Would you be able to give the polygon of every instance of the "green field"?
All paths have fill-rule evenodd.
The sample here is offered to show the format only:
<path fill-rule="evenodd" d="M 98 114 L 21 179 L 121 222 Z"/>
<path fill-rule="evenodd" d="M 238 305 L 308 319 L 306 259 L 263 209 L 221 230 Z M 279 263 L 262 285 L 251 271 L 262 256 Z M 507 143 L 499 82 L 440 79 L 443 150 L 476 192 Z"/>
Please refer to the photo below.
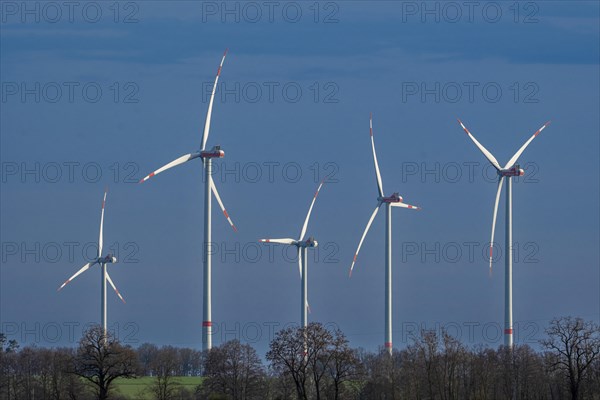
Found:
<path fill-rule="evenodd" d="M 133 379 L 118 379 L 114 382 L 115 388 L 120 394 L 128 399 L 151 400 L 153 397 L 150 389 L 156 378 L 152 377 L 140 377 Z M 197 376 L 185 376 L 183 377 L 174 377 L 173 379 L 181 386 L 192 393 L 201 382 L 202 378 Z"/>

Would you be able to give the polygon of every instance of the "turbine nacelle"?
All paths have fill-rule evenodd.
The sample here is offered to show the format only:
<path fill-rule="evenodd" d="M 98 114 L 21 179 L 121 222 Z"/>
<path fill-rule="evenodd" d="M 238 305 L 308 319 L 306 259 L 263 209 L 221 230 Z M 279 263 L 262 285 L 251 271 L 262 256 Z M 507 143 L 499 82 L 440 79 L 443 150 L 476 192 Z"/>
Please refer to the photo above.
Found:
<path fill-rule="evenodd" d="M 200 153 L 200 157 L 204 159 L 205 158 L 223 158 L 225 154 L 223 150 L 222 151 L 221 146 L 218 145 L 213 147 L 211 150 L 207 151 L 201 151 Z"/>
<path fill-rule="evenodd" d="M 518 176 L 523 176 L 524 174 L 524 170 L 517 164 L 516 164 L 511 168 L 498 170 L 498 174 L 501 176 L 507 177 Z"/>
<path fill-rule="evenodd" d="M 378 200 L 383 203 L 398 203 L 403 202 L 403 200 L 402 195 L 401 197 L 397 191 L 390 196 L 384 197 L 378 197 Z"/>
<path fill-rule="evenodd" d="M 117 258 L 111 254 L 109 254 L 104 257 L 99 258 L 97 262 L 100 264 L 112 263 L 116 263 L 117 262 Z"/>
<path fill-rule="evenodd" d="M 318 246 L 318 242 L 313 238 L 315 237 L 309 237 L 307 240 L 303 241 L 299 241 L 295 244 L 299 247 L 305 248 L 310 247 L 315 248 Z"/>

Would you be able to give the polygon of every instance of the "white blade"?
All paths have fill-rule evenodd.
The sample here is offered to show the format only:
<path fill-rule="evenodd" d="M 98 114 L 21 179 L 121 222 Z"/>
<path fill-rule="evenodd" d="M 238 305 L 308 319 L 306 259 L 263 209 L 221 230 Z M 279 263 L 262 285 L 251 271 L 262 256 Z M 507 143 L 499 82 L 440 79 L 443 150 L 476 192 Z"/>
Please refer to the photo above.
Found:
<path fill-rule="evenodd" d="M 384 195 L 382 183 L 382 180 L 378 164 L 374 142 L 372 124 L 372 113 L 370 116 L 370 136 L 371 140 L 373 157 L 374 161 L 375 169 L 379 194 L 382 198 Z"/>
<path fill-rule="evenodd" d="M 178 158 L 158 169 L 148 175 L 142 179 L 141 179 L 139 183 L 142 183 L 146 181 L 150 178 L 164 171 L 173 167 L 181 164 L 193 159 L 200 157 L 200 153 L 191 153 L 182 156 Z"/>
<path fill-rule="evenodd" d="M 498 170 L 502 169 L 501 168 L 498 162 L 494 156 L 482 145 L 481 145 L 464 125 L 459 118 L 458 121 L 459 123 L 463 129 L 471 139 L 484 155 L 493 166 Z"/>
<path fill-rule="evenodd" d="M 401 202 L 397 202 L 399 203 L 391 203 L 389 204 L 393 207 L 398 207 L 410 209 L 417 210 L 421 210 L 421 208 L 416 206 L 412 206 L 412 205 Z"/>
<path fill-rule="evenodd" d="M 212 177 L 208 177 L 210 178 L 210 185 L 213 193 L 224 215 L 232 228 L 237 233 L 237 229 L 226 210 L 217 190 L 215 185 L 212 179 Z"/>
<path fill-rule="evenodd" d="M 325 181 L 321 181 L 316 192 L 315 193 L 306 217 L 298 240 L 302 241 L 306 233 L 307 228 L 310 217 L 314 204 L 324 182 Z"/>
<path fill-rule="evenodd" d="M 550 124 L 550 121 L 548 121 L 540 128 L 534 133 L 532 137 L 530 137 L 528 141 L 518 150 L 508 162 L 505 167 L 505 169 L 511 168 L 515 163 L 526 148 L 536 136 Z"/>
<path fill-rule="evenodd" d="M 492 267 L 493 247 L 496 220 L 498 208 L 500 196 L 504 179 L 503 175 L 498 182 L 497 191 L 493 213 L 492 229 L 491 233 L 490 248 L 490 260 L 489 267 L 491 272 Z"/>
<path fill-rule="evenodd" d="M 294 239 L 288 238 L 282 238 L 280 239 L 260 239 L 260 242 L 267 243 L 276 243 L 289 245 L 293 245 L 297 243 L 298 242 Z"/>
<path fill-rule="evenodd" d="M 382 203 L 380 202 L 375 209 L 372 214 L 368 222 L 361 238 L 356 252 L 354 256 L 352 264 L 350 270 L 350 277 L 352 274 L 353 268 L 355 264 L 357 257 L 363 242 L 370 227 L 374 219 L 377 214 Z"/>
<path fill-rule="evenodd" d="M 106 188 L 104 195 L 102 204 L 100 228 L 98 246 L 98 253 L 97 257 L 100 258 L 102 254 L 103 246 L 103 226 L 104 212 L 107 193 L 107 189 Z"/>
<path fill-rule="evenodd" d="M 201 150 L 204 151 L 208 137 L 210 128 L 213 103 L 218 81 L 224 61 L 227 54 L 227 48 L 224 53 L 216 75 L 211 95 L 209 103 L 207 115 L 203 134 L 202 139 L 202 143 Z"/>
<path fill-rule="evenodd" d="M 60 286 L 57 291 L 59 291 L 69 283 L 75 278 L 88 269 L 92 266 L 96 264 L 96 262 L 91 262 L 86 264 L 78 271 Z"/>
<path fill-rule="evenodd" d="M 106 276 L 108 281 L 115 291 L 118 296 L 122 301 L 124 303 L 126 302 L 118 290 L 110 277 L 110 276 L 107 271 Z"/>
<path fill-rule="evenodd" d="M 302 258 L 301 253 L 302 255 L 302 250 L 299 246 L 297 251 L 298 257 L 298 263 L 300 279 L 302 279 Z"/>

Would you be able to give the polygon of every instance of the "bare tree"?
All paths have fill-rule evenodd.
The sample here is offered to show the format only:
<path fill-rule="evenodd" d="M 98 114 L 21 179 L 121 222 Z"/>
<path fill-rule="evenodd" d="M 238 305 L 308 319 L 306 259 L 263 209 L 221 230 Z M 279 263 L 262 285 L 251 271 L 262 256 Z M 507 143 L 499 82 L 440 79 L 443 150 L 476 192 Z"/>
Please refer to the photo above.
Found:
<path fill-rule="evenodd" d="M 206 355 L 204 365 L 205 378 L 202 386 L 207 395 L 223 395 L 235 400 L 259 399 L 266 398 L 266 375 L 260 359 L 252 346 L 241 343 L 237 340 L 232 340 L 210 350 Z"/>
<path fill-rule="evenodd" d="M 179 366 L 178 375 L 183 376 L 197 376 L 202 374 L 203 353 L 197 350 L 189 348 L 179 348 L 178 351 L 179 362 Z"/>
<path fill-rule="evenodd" d="M 328 370 L 333 354 L 333 336 L 321 323 L 309 323 L 305 329 L 300 329 L 300 334 L 301 338 L 306 338 L 306 352 L 305 359 L 309 369 L 315 393 L 316 400 L 320 400 L 322 396 L 322 391 L 323 387 L 322 382 L 323 378 Z"/>
<path fill-rule="evenodd" d="M 178 349 L 171 346 L 165 346 L 157 350 L 149 365 L 154 374 L 155 380 L 150 389 L 157 400 L 169 400 L 174 398 L 176 391 L 179 386 L 175 378 L 178 369 L 180 365 L 178 354 Z"/>
<path fill-rule="evenodd" d="M 153 376 L 154 372 L 152 369 L 152 365 L 156 358 L 159 350 L 155 344 L 148 343 L 144 343 L 136 349 L 137 356 L 140 366 L 140 373 L 145 376 Z"/>
<path fill-rule="evenodd" d="M 304 335 L 302 329 L 290 327 L 278 332 L 270 345 L 270 349 L 266 356 L 271 364 L 272 369 L 278 374 L 287 377 L 291 377 L 296 387 L 297 398 L 300 400 L 307 400 L 307 384 L 308 374 L 307 363 L 304 355 L 305 351 L 304 344 Z"/>
<path fill-rule="evenodd" d="M 400 389 L 399 385 L 402 369 L 402 354 L 394 349 L 391 358 L 387 349 L 381 348 L 379 352 L 375 354 L 372 353 L 363 355 L 360 360 L 365 369 L 366 375 L 364 386 L 362 388 L 360 398 L 371 399 L 391 400 L 403 398 L 400 394 Z M 423 398 L 414 392 L 413 395 L 406 396 L 406 398 Z M 411 376 L 412 382 L 416 382 L 415 376 Z"/>
<path fill-rule="evenodd" d="M 0 398 L 4 398 L 11 399 L 11 389 L 14 385 L 13 384 L 14 373 L 16 354 L 18 350 L 19 346 L 16 340 L 9 340 L 4 333 L 0 333 Z"/>
<path fill-rule="evenodd" d="M 73 361 L 72 372 L 77 375 L 85 379 L 94 386 L 98 400 L 104 400 L 108 398 L 111 385 L 116 378 L 134 378 L 138 369 L 138 365 L 135 352 L 129 347 L 122 346 L 116 338 L 111 334 L 105 334 L 101 326 L 93 326 L 85 332 L 79 343 L 78 349 Z"/>
<path fill-rule="evenodd" d="M 333 399 L 338 400 L 344 392 L 344 383 L 354 378 L 359 378 L 361 368 L 357 353 L 355 350 L 349 347 L 347 339 L 339 329 L 335 329 L 330 351 L 331 355 L 327 368 L 333 387 Z"/>
<path fill-rule="evenodd" d="M 580 388 L 583 381 L 588 370 L 598 358 L 600 353 L 600 328 L 594 323 L 590 321 L 587 322 L 580 318 L 566 317 L 560 317 L 552 320 L 549 327 L 546 330 L 547 338 L 540 341 L 543 347 L 553 353 L 556 357 L 552 357 L 550 367 L 562 371 L 568 380 L 568 385 L 572 400 L 578 400 L 580 397 Z"/>
<path fill-rule="evenodd" d="M 348 341 L 340 330 L 331 331 L 319 323 L 311 323 L 305 328 L 289 328 L 278 332 L 275 338 L 271 343 L 267 358 L 271 363 L 271 369 L 281 377 L 289 379 L 294 382 L 298 399 L 314 398 L 318 400 L 325 398 L 332 398 L 339 399 L 343 390 L 343 384 L 356 375 L 359 368 L 359 360 L 357 354 L 348 345 Z"/>

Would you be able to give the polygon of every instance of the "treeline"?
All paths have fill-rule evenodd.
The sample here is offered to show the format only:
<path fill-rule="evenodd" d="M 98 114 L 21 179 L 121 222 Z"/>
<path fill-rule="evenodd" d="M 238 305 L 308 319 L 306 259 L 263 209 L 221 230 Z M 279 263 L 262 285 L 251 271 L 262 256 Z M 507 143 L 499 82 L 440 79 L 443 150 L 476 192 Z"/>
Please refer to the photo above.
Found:
<path fill-rule="evenodd" d="M 114 380 L 142 377 L 149 383 L 138 393 L 137 398 L 174 399 L 410 399 L 600 399 L 600 328 L 594 323 L 577 318 L 563 317 L 551 321 L 537 351 L 526 345 L 494 349 L 482 346 L 468 347 L 445 332 L 423 331 L 404 350 L 395 350 L 391 356 L 385 351 L 374 353 L 351 347 L 341 330 L 329 330 L 319 323 L 311 323 L 307 329 L 291 328 L 279 331 L 271 343 L 264 363 L 252 346 L 233 340 L 204 353 L 193 349 L 144 344 L 135 349 L 123 345 L 109 333 L 106 337 L 99 326 L 85 332 L 77 348 L 52 348 L 23 347 L 0 334 L 0 399 L 14 400 L 77 399 L 123 399 Z M 196 387 L 186 387 L 178 381 L 180 376 L 202 376 L 201 384 Z"/>

